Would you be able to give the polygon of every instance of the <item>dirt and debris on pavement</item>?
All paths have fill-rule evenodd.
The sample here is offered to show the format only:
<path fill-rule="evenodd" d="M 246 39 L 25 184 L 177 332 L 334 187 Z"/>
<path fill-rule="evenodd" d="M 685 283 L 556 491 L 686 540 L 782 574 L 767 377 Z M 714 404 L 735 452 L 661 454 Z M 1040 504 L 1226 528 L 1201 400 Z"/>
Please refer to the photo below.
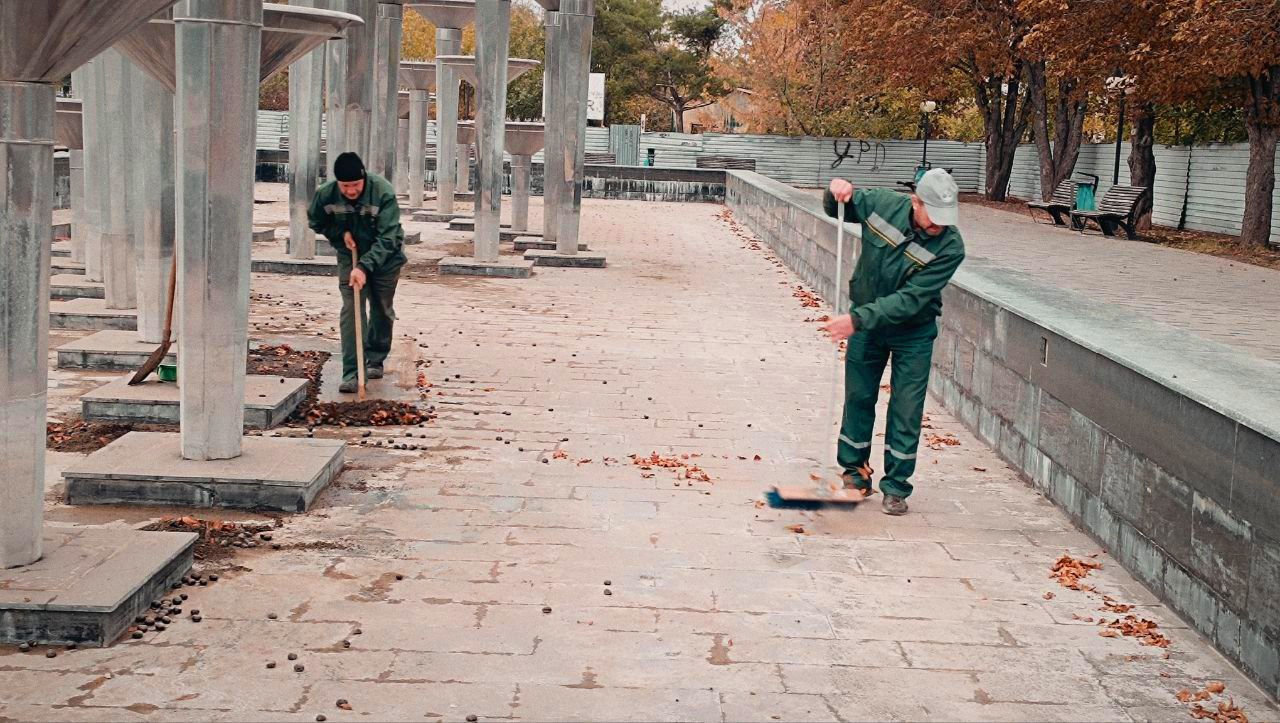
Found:
<path fill-rule="evenodd" d="M 291 422 L 307 420 L 310 412 L 317 403 L 323 367 L 332 355 L 325 351 L 295 349 L 285 343 L 280 345 L 261 345 L 250 350 L 247 361 L 247 374 L 271 375 L 292 378 L 302 378 L 308 380 L 306 397 L 290 417 Z"/>
<path fill-rule="evenodd" d="M 61 422 L 49 422 L 46 426 L 46 449 L 59 452 L 90 453 L 98 450 L 132 431 L 176 431 L 177 425 L 162 425 L 137 423 L 89 422 L 77 417 Z"/>
<path fill-rule="evenodd" d="M 412 404 L 404 402 L 376 399 L 369 399 L 364 401 L 340 402 L 324 402 L 315 404 L 305 413 L 305 421 L 312 425 L 332 425 L 341 427 L 356 426 L 408 426 L 420 424 L 430 419 L 431 415 Z"/>
<path fill-rule="evenodd" d="M 275 531 L 283 526 L 283 519 L 277 517 L 270 521 L 233 521 L 188 515 L 179 517 L 165 517 L 143 528 L 148 531 L 168 531 L 193 532 L 200 535 L 193 553 L 197 568 L 227 569 L 238 550 L 250 549 L 269 546 L 280 547 L 275 541 Z"/>

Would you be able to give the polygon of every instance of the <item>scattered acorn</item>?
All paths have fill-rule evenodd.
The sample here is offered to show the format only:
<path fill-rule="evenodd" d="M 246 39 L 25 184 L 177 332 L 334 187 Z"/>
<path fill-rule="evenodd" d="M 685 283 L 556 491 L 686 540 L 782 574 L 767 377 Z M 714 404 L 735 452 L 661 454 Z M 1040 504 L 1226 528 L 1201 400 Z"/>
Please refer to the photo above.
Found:
<path fill-rule="evenodd" d="M 305 668 L 304 664 L 299 663 L 294 665 L 294 671 L 299 673 L 304 672 Z"/>
<path fill-rule="evenodd" d="M 276 663 L 274 661 L 270 661 L 266 663 L 266 668 L 269 669 L 273 669 L 276 667 Z"/>
<path fill-rule="evenodd" d="M 541 611 L 545 614 L 549 614 L 552 612 L 552 608 L 549 606 L 544 606 Z"/>
<path fill-rule="evenodd" d="M 49 649 L 46 653 L 46 657 L 51 659 L 57 657 L 57 651 L 53 649 Z"/>
<path fill-rule="evenodd" d="M 298 659 L 298 655 L 292 652 L 287 654 L 287 659 L 291 661 L 295 661 Z"/>

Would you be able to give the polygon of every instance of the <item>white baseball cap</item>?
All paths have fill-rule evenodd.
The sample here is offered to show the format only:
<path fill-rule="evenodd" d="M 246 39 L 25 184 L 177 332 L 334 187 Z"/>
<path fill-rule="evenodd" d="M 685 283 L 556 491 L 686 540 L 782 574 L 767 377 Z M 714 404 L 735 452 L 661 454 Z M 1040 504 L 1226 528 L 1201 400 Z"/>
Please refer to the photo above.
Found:
<path fill-rule="evenodd" d="M 952 176 L 944 169 L 936 168 L 925 172 L 917 184 L 915 193 L 925 205 L 929 218 L 933 223 L 944 226 L 955 226 L 958 222 L 958 187 Z"/>

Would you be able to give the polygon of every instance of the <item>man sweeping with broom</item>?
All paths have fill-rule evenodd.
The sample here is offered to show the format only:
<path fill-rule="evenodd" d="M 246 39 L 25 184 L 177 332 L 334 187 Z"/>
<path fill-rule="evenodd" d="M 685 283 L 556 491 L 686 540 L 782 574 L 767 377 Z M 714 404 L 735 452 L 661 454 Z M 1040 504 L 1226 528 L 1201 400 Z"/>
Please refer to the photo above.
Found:
<path fill-rule="evenodd" d="M 845 367 L 845 402 L 837 456 L 846 488 L 872 495 L 870 458 L 877 397 L 886 363 L 891 369 L 884 461 L 885 472 L 879 483 L 885 514 L 905 515 L 915 466 L 934 340 L 938 333 L 936 319 L 942 311 L 941 293 L 966 255 L 958 229 L 958 190 L 954 179 L 943 169 L 933 169 L 922 175 L 913 195 L 882 189 L 855 190 L 847 180 L 834 179 L 824 197 L 824 209 L 829 216 L 838 217 L 837 202 L 845 206 L 845 221 L 862 223 L 862 251 L 848 286 L 852 312 L 836 317 L 823 327 L 834 343 L 848 339 Z"/>
<path fill-rule="evenodd" d="M 400 270 L 406 261 L 398 202 L 392 185 L 379 175 L 367 173 L 357 153 L 344 152 L 334 162 L 334 179 L 319 188 L 308 210 L 310 228 L 327 238 L 337 251 L 339 286 L 343 301 L 340 317 L 343 370 L 339 391 L 345 393 L 363 392 L 363 380 L 383 377 L 383 364 L 390 351 L 395 317 L 393 303 Z M 353 290 L 360 295 L 360 304 L 354 304 Z"/>

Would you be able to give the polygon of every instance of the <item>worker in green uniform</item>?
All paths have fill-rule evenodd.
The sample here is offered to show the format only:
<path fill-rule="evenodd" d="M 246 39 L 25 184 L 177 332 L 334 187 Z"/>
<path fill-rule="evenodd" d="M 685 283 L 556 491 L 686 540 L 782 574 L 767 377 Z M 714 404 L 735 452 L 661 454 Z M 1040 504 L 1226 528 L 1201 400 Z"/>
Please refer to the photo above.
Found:
<path fill-rule="evenodd" d="M 310 228 L 327 238 L 337 253 L 339 286 L 343 301 L 340 317 L 343 371 L 339 392 L 356 393 L 358 374 L 354 318 L 357 308 L 361 316 L 364 339 L 358 341 L 363 345 L 367 379 L 382 378 L 384 362 L 390 351 L 395 317 L 393 302 L 401 268 L 407 260 L 403 250 L 404 233 L 400 221 L 400 211 L 393 186 L 383 177 L 367 172 L 357 153 L 345 152 L 336 157 L 333 178 L 318 189 L 308 211 Z M 353 291 L 360 294 L 360 303 L 355 305 Z M 356 251 L 359 260 L 353 265 L 352 250 Z"/>
<path fill-rule="evenodd" d="M 966 255 L 958 229 L 958 188 L 948 172 L 933 168 L 921 177 L 912 195 L 885 189 L 856 190 L 847 180 L 834 179 L 824 197 L 824 210 L 832 217 L 839 216 L 837 201 L 845 204 L 845 221 L 862 223 L 862 250 L 849 284 L 850 313 L 831 320 L 823 328 L 836 343 L 848 338 L 845 378 L 845 402 L 837 456 L 847 487 L 872 495 L 870 458 L 877 397 L 886 364 L 891 368 L 888 414 L 885 437 L 884 472 L 879 485 L 886 514 L 901 515 L 908 511 L 906 500 L 911 494 L 934 340 L 938 334 L 936 318 L 941 312 L 941 293 Z"/>

